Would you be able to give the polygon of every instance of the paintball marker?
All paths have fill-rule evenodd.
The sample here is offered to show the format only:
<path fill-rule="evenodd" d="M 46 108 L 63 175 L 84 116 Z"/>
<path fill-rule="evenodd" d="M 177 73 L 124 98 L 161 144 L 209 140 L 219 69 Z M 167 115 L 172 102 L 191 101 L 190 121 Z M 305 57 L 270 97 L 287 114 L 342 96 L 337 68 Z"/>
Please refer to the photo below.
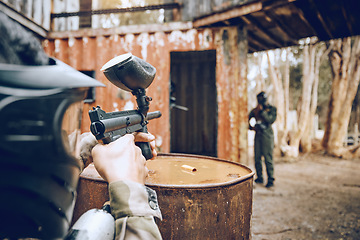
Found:
<path fill-rule="evenodd" d="M 100 143 L 107 144 L 117 139 L 126 134 L 136 132 L 143 132 L 147 133 L 147 125 L 149 120 L 161 117 L 161 112 L 157 111 L 148 113 L 150 101 L 153 100 L 146 95 L 145 89 L 152 83 L 156 73 L 156 69 L 151 65 L 145 61 L 129 53 L 115 57 L 108 62 L 101 69 L 108 80 L 118 87 L 126 91 L 130 91 L 136 97 L 136 101 L 138 106 L 137 110 L 123 111 L 106 113 L 98 106 L 89 111 L 89 115 L 91 122 L 90 129 L 92 133 Z M 152 157 L 152 151 L 148 142 L 137 142 L 136 144 L 140 147 L 145 158 L 150 160 Z"/>

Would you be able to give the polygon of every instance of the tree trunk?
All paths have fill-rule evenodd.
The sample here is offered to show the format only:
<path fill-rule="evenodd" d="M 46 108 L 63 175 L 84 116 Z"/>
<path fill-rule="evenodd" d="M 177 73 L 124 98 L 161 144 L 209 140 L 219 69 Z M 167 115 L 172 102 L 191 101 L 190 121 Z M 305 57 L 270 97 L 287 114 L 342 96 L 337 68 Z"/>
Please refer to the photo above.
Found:
<path fill-rule="evenodd" d="M 256 78 L 256 93 L 260 93 L 261 91 L 265 91 L 265 80 L 262 73 L 262 64 L 263 54 L 258 54 L 256 57 L 257 64 L 258 70 L 258 74 Z"/>
<path fill-rule="evenodd" d="M 307 128 L 309 124 L 310 117 L 310 113 L 311 95 L 313 87 L 314 79 L 315 57 L 316 48 L 312 45 L 305 45 L 303 52 L 303 68 L 302 91 L 301 100 L 298 106 L 297 110 L 298 114 L 298 129 L 294 133 L 294 134 L 290 139 L 290 147 L 298 156 L 299 145 L 300 147 L 300 141 Z"/>
<path fill-rule="evenodd" d="M 306 45 L 304 49 L 303 66 L 303 75 L 302 96 L 298 111 L 298 124 L 299 128 L 291 142 L 295 145 L 299 143 L 303 152 L 309 152 L 311 149 L 311 137 L 312 125 L 310 122 L 312 121 L 311 116 L 310 108 L 312 100 L 312 93 L 317 92 L 317 89 L 314 89 L 315 77 L 315 68 L 316 60 L 315 62 L 316 45 Z"/>
<path fill-rule="evenodd" d="M 284 82 L 283 84 L 282 76 L 278 67 L 274 67 L 279 64 L 272 63 L 269 55 L 267 52 L 267 56 L 269 68 L 269 75 L 272 82 L 274 91 L 273 92 L 275 106 L 277 107 L 277 118 L 275 123 L 277 135 L 277 143 L 275 146 L 275 152 L 280 152 L 287 156 L 296 157 L 297 154 L 293 155 L 288 149 L 287 138 L 288 133 L 287 120 L 287 114 L 289 110 L 289 86 L 290 68 L 289 59 L 288 57 L 290 49 L 285 49 L 286 53 L 285 65 L 284 74 Z"/>
<path fill-rule="evenodd" d="M 287 48 L 286 51 L 286 59 L 284 73 L 284 131 L 283 135 L 280 140 L 281 145 L 287 145 L 287 138 L 289 130 L 288 121 L 288 116 L 290 104 L 289 96 L 290 84 L 290 65 L 289 56 L 290 48 Z"/>
<path fill-rule="evenodd" d="M 343 143 L 346 136 L 351 112 L 352 102 L 353 102 L 358 88 L 360 77 L 360 64 L 359 60 L 360 56 L 360 37 L 354 37 L 353 43 L 351 42 L 351 38 L 346 38 L 332 41 L 334 46 L 329 55 L 333 75 L 332 90 L 329 103 L 327 124 L 326 124 L 324 137 L 322 143 L 323 146 L 329 154 L 339 157 L 351 157 L 360 151 L 350 151 L 344 147 Z"/>
<path fill-rule="evenodd" d="M 312 140 L 315 134 L 314 123 L 316 113 L 317 105 L 318 94 L 319 76 L 320 65 L 331 50 L 331 45 L 327 49 L 323 43 L 318 43 L 309 46 L 311 60 L 303 63 L 304 64 L 312 64 L 308 68 L 312 72 L 309 72 L 307 76 L 313 78 L 311 81 L 313 83 L 310 104 L 310 109 L 307 124 L 305 128 L 305 134 L 302 135 L 300 144 L 301 146 L 302 152 L 306 153 L 311 151 L 312 147 Z"/>

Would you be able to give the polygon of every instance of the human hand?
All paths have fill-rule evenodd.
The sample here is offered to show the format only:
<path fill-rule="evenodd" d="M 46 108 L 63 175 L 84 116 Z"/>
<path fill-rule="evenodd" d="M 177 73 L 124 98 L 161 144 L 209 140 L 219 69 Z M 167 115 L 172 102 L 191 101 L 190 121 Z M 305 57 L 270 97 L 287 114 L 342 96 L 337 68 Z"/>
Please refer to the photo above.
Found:
<path fill-rule="evenodd" d="M 251 130 L 255 130 L 256 121 L 255 117 L 251 117 L 248 122 L 249 124 L 249 129 Z"/>
<path fill-rule="evenodd" d="M 95 137 L 91 132 L 86 132 L 80 135 L 79 149 L 80 147 L 80 159 L 84 164 L 84 168 L 88 166 L 93 160 L 91 153 L 92 150 L 94 146 L 98 144 L 98 142 Z"/>
<path fill-rule="evenodd" d="M 92 150 L 92 156 L 94 165 L 98 172 L 103 178 L 103 179 L 109 183 L 122 180 L 131 180 L 137 182 L 141 184 L 145 184 L 145 179 L 147 175 L 148 171 L 145 165 L 146 161 L 144 157 L 141 152 L 141 149 L 135 145 L 135 136 L 131 134 L 126 134 L 125 136 L 121 137 L 115 141 L 105 145 L 97 144 Z M 139 138 L 142 138 L 146 136 L 136 136 Z"/>

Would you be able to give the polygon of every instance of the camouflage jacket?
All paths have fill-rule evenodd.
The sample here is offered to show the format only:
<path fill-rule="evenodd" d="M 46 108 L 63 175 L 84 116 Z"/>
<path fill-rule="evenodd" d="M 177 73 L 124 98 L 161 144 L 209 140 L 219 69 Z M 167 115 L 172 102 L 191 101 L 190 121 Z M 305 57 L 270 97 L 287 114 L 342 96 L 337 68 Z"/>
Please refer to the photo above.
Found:
<path fill-rule="evenodd" d="M 256 120 L 256 125 L 251 127 L 249 123 L 249 129 L 251 130 L 255 130 L 257 134 L 268 134 L 273 135 L 273 131 L 271 127 L 271 125 L 275 122 L 277 114 L 277 108 L 271 105 L 267 105 L 263 108 L 265 109 L 260 110 L 259 107 L 254 108 L 249 114 L 249 122 L 251 118 L 255 118 Z"/>
<path fill-rule="evenodd" d="M 131 181 L 120 181 L 109 184 L 109 188 L 111 212 L 115 219 L 116 235 L 115 240 L 130 239 L 138 240 L 143 239 L 162 239 L 160 232 L 155 222 L 154 217 L 162 218 L 160 210 L 158 205 L 156 193 L 155 191 L 141 184 Z"/>

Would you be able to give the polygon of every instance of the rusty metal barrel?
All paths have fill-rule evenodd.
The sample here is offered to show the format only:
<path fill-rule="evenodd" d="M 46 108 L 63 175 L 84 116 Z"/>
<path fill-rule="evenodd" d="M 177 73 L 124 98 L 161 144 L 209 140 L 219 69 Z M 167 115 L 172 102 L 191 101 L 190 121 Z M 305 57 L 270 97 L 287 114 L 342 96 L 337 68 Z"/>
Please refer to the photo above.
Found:
<path fill-rule="evenodd" d="M 182 154 L 159 154 L 156 160 L 148 161 L 149 175 L 145 184 L 157 191 L 160 208 L 163 216 L 163 221 L 156 221 L 164 239 L 250 239 L 250 226 L 252 207 L 253 172 L 248 168 L 240 164 L 216 158 L 203 156 Z M 107 186 L 91 164 L 81 175 L 78 190 L 78 200 L 75 207 L 73 222 L 84 212 L 92 208 L 100 208 L 104 202 L 109 200 Z"/>

